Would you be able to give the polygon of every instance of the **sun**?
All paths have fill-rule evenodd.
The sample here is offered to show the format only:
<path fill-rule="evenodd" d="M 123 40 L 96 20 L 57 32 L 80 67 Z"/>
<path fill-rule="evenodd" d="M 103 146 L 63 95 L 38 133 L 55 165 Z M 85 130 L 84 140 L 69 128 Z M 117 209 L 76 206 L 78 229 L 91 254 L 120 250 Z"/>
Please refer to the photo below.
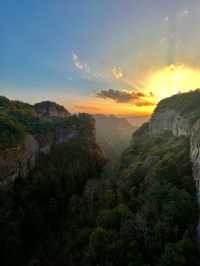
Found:
<path fill-rule="evenodd" d="M 181 65 L 175 66 L 177 65 L 171 65 L 161 70 L 157 71 L 150 76 L 147 84 L 147 90 L 151 92 L 155 95 L 157 101 L 159 101 L 164 98 L 168 97 L 174 94 L 176 94 L 180 92 L 184 92 L 200 88 L 200 71 Z"/>

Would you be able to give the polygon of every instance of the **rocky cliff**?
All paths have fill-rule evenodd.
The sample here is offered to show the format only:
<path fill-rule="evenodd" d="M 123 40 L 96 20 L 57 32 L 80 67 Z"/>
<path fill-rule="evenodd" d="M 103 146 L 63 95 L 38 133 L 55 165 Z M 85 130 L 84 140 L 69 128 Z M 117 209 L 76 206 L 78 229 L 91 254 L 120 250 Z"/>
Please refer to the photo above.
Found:
<path fill-rule="evenodd" d="M 34 108 L 37 113 L 44 116 L 57 117 L 68 117 L 70 114 L 64 107 L 56 103 L 49 101 L 43 101 L 45 102 L 41 102 L 34 105 Z"/>
<path fill-rule="evenodd" d="M 84 142 L 95 142 L 94 119 L 88 115 L 84 114 L 76 115 L 70 115 L 68 111 L 63 107 L 51 102 L 45 102 L 37 104 L 34 106 L 20 102 L 7 100 L 9 99 L 2 97 L 0 99 L 0 184 L 6 184 L 19 176 L 26 176 L 29 171 L 33 169 L 40 154 L 48 154 L 53 147 L 67 142 L 73 139 L 84 139 Z"/>
<path fill-rule="evenodd" d="M 160 102 L 157 107 L 151 119 L 149 124 L 149 128 L 150 134 L 155 134 L 160 133 L 164 131 L 168 131 L 172 132 L 174 136 L 187 136 L 190 140 L 190 155 L 191 161 L 193 165 L 193 173 L 196 184 L 198 191 L 200 190 L 200 91 L 198 90 L 187 93 L 175 95 Z"/>
<path fill-rule="evenodd" d="M 40 134 L 33 135 L 27 133 L 24 138 L 23 142 L 16 146 L 5 150 L 0 150 L 0 183 L 5 184 L 9 182 L 14 180 L 17 176 L 26 176 L 30 170 L 34 168 L 37 159 L 40 154 L 45 154 L 49 153 L 52 147 L 56 145 L 68 142 L 72 139 L 80 137 L 78 129 L 74 127 L 61 125 L 55 127 L 52 131 L 46 132 L 46 135 Z"/>

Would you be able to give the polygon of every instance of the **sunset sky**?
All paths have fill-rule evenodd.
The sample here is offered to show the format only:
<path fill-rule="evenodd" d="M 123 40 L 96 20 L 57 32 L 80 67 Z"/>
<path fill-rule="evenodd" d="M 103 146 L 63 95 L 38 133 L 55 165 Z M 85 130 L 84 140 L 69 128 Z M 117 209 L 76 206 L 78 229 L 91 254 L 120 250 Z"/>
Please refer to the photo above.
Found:
<path fill-rule="evenodd" d="M 8 0 L 1 1 L 0 14 L 0 94 L 8 97 L 33 103 L 43 100 L 52 100 L 64 105 L 70 112 L 81 112 L 100 113 L 133 116 L 150 114 L 159 100 L 178 92 L 194 89 L 200 86 L 200 0 L 194 0 L 72 0 Z"/>

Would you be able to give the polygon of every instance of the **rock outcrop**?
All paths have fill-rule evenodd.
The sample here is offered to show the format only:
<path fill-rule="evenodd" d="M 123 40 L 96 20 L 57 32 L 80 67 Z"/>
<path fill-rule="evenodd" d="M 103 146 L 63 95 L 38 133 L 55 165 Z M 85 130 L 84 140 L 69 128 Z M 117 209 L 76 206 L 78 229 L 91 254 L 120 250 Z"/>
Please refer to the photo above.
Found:
<path fill-rule="evenodd" d="M 14 101 L 1 97 L 0 100 L 0 185 L 6 184 L 12 182 L 18 176 L 24 177 L 33 169 L 40 154 L 48 154 L 53 147 L 66 143 L 74 139 L 84 139 L 85 143 L 87 141 L 95 142 L 94 119 L 88 115 L 84 114 L 76 115 L 72 115 L 63 107 L 55 103 L 49 102 L 43 102 L 33 106 L 20 102 Z"/>
<path fill-rule="evenodd" d="M 0 180 L 1 184 L 7 183 L 14 180 L 17 176 L 24 176 L 28 173 L 29 169 L 33 168 L 34 167 L 37 155 L 39 152 L 39 145 L 38 143 L 32 135 L 28 134 L 25 138 L 23 143 L 14 148 L 5 150 L 0 152 Z"/>
<path fill-rule="evenodd" d="M 189 120 L 182 116 L 181 115 L 180 113 L 175 110 L 171 109 L 164 109 L 166 110 L 159 111 L 159 110 L 154 113 L 151 119 L 149 127 L 150 127 L 150 132 L 154 134 L 163 131 L 167 130 L 172 132 L 175 136 L 189 136 L 190 134 L 191 128 L 191 124 Z"/>
<path fill-rule="evenodd" d="M 149 128 L 150 134 L 156 134 L 166 130 L 172 132 L 173 135 L 178 136 L 187 136 L 190 140 L 190 155 L 191 161 L 193 165 L 193 173 L 196 184 L 197 190 L 200 191 L 200 114 L 198 108 L 200 105 L 200 101 L 198 102 L 199 106 L 195 104 L 193 105 L 194 98 L 190 97 L 192 96 L 196 97 L 195 100 L 198 100 L 200 94 L 199 90 L 197 91 L 191 92 L 179 95 L 172 96 L 172 97 L 162 101 L 158 105 L 151 119 L 149 124 Z M 182 104 L 180 109 L 175 104 L 175 102 L 171 104 L 176 98 L 178 99 L 182 98 Z"/>
<path fill-rule="evenodd" d="M 60 118 L 68 117 L 70 114 L 64 107 L 56 103 L 49 101 L 43 101 L 45 102 L 41 102 L 34 105 L 34 108 L 37 113 L 44 116 L 55 117 L 62 117 Z"/>
<path fill-rule="evenodd" d="M 28 174 L 30 170 L 34 168 L 37 159 L 40 154 L 45 154 L 49 153 L 51 149 L 54 145 L 58 145 L 64 143 L 71 140 L 79 135 L 77 129 L 69 127 L 61 126 L 56 127 L 52 132 L 48 132 L 44 135 L 35 135 L 27 134 L 24 139 L 23 143 L 15 147 L 8 149 L 0 151 L 0 184 L 5 184 L 13 181 L 16 177 L 20 176 L 24 177 Z"/>

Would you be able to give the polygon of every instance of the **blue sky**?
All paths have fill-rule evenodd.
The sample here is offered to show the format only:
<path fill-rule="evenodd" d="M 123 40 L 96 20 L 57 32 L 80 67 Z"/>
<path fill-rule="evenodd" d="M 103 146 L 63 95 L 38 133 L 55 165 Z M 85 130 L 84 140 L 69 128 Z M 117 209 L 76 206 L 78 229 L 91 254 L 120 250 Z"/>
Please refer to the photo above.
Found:
<path fill-rule="evenodd" d="M 198 0 L 109 0 L 73 0 L 5 0 L 1 2 L 0 15 L 0 94 L 13 98 L 31 102 L 47 99 L 56 100 L 64 105 L 72 111 L 92 110 L 97 112 L 109 108 L 115 113 L 121 108 L 124 103 L 117 102 L 107 98 L 99 99 L 95 96 L 98 90 L 131 90 L 136 89 L 145 90 L 145 85 L 141 85 L 147 75 L 170 64 L 183 64 L 198 69 L 200 60 L 198 51 L 200 43 L 199 17 L 200 5 Z"/>

